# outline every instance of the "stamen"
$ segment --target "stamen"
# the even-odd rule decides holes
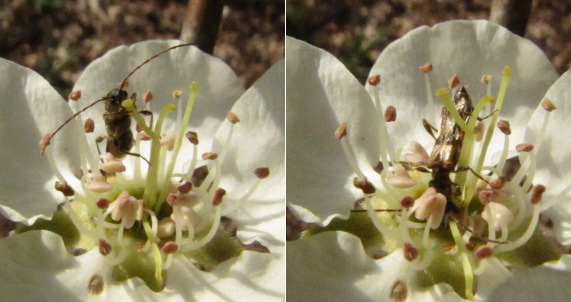
[[[143,101],[146,105],[147,104],[152,101],[153,97],[154,97],[151,91],[149,90],[148,90],[143,94],[142,99],[143,97]]]
[[[396,188],[407,188],[414,187],[417,183],[416,181],[412,179],[406,170],[402,166],[397,164],[397,165],[393,166],[392,169],[394,173],[392,176],[387,179],[387,183],[391,186],[395,187]]]
[[[229,122],[233,124],[240,122],[240,118],[234,113],[235,112],[229,111],[226,117]]]
[[[84,132],[87,133],[93,133],[95,127],[94,120],[90,118],[89,118],[85,120],[84,125]]]
[[[381,160],[383,162],[389,162],[388,157],[395,161],[397,158],[394,151],[392,147],[391,137],[388,132],[386,126],[385,120],[381,118],[384,114],[383,108],[382,108],[379,96],[379,89],[372,89],[372,95],[374,102],[375,108],[377,112],[377,116],[379,117],[378,129],[379,137],[379,148]]]
[[[396,109],[395,107],[391,105],[392,106],[388,106],[385,111],[384,118],[386,122],[393,122],[396,120],[397,114]]]
[[[413,153],[411,153],[405,154],[405,157],[406,161],[410,163],[413,167],[426,166],[428,165],[429,160],[429,156],[426,150],[421,144],[416,141],[411,141],[410,146],[410,148]]]
[[[526,230],[520,238],[509,243],[497,246],[496,249],[499,252],[505,252],[513,250],[523,245],[530,239],[534,232],[536,228],[537,224],[539,220],[539,213],[540,207],[537,205],[533,205],[533,211],[530,222]]]
[[[430,216],[434,217],[429,225],[431,229],[437,229],[442,222],[445,210],[446,204],[446,197],[440,193],[437,193],[433,187],[429,187],[422,195],[419,199],[416,200],[415,205],[418,205],[415,211],[415,217],[419,220],[426,220]]]
[[[110,191],[113,189],[113,186],[107,182],[107,180],[103,175],[99,173],[95,173],[94,175],[93,173],[93,180],[91,183],[87,184],[87,189],[92,192],[98,193],[102,193]]]
[[[460,82],[458,77],[457,74],[454,74],[448,81],[448,87],[451,89],[453,89],[458,86]]]
[[[530,192],[530,201],[532,205],[536,205],[541,201],[543,193],[545,192],[546,188],[546,187],[540,184],[533,186]]]
[[[347,134],[346,127],[347,129],[347,123],[342,123],[335,132],[335,137],[341,141],[342,147],[344,153],[347,161],[351,167],[353,171],[361,180],[366,178],[363,172],[359,168],[355,159],[353,156],[349,146],[345,138]]]
[[[494,229],[496,232],[501,230],[502,225],[508,225],[512,223],[514,219],[513,213],[505,206],[496,202],[491,202],[486,204],[485,208],[481,216],[488,224],[493,225]]]
[[[529,152],[533,150],[534,148],[534,146],[530,144],[519,144],[515,146],[516,150],[516,151],[521,152]]]
[[[353,185],[357,188],[362,190],[364,194],[372,194],[376,192],[376,189],[373,184],[366,179],[361,179],[357,177],[356,176],[353,180]]]
[[[434,100],[433,91],[429,74],[432,71],[433,67],[431,63],[427,63],[424,65],[419,67],[419,70],[424,73],[424,77],[426,89],[426,93],[428,100],[427,104],[428,103],[431,108],[436,108],[436,104]],[[434,120],[430,121],[434,123]]]
[[[75,192],[71,186],[70,186],[66,183],[61,183],[58,181],[56,181],[54,186],[57,191],[61,192],[64,196],[69,197],[74,195],[75,193]]]
[[[103,239],[99,239],[99,251],[101,255],[106,256],[110,254],[112,250],[112,246],[105,240]]]
[[[473,300],[473,271],[468,256],[468,252],[464,243],[456,222],[452,220],[449,223],[451,233],[452,233],[455,242],[461,254],[462,264],[464,273],[466,289],[465,287],[465,294],[468,300]]]
[[[386,238],[399,238],[399,232],[388,228],[384,227],[383,223],[379,218],[377,214],[374,210],[374,208],[371,202],[370,197],[369,195],[365,195],[364,198],[368,215],[379,232]]]
[[[212,205],[214,206],[218,206],[221,204],[226,193],[226,189],[225,191],[223,188],[219,188],[215,190],[214,195],[212,199]]]
[[[553,111],[557,108],[555,104],[550,100],[547,98],[543,98],[541,102],[541,106],[544,107],[542,108],[548,112],[552,112]]]
[[[480,247],[479,247],[474,254],[479,259],[483,259],[491,257],[493,254],[493,248],[487,245],[485,245]]]
[[[80,99],[81,97],[81,90],[75,90],[77,91],[72,91],[68,96],[68,98],[74,101],[76,101]]]
[[[419,254],[418,250],[410,243],[409,242],[405,242],[403,247],[404,257],[404,258],[410,262],[411,262],[418,258]]]
[[[372,86],[376,86],[380,83],[381,79],[380,73],[372,76],[367,79],[367,83]]]

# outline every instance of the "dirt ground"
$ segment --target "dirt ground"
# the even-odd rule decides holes
[[[0,56],[36,70],[64,95],[68,94],[77,78],[86,65],[112,48],[124,44],[130,44],[149,39],[177,39],[180,34],[187,0],[168,1],[104,0],[79,0],[75,1],[55,0],[0,0]],[[284,33],[285,21],[283,0],[230,0],[224,9],[222,22],[214,54],[227,62],[240,77],[245,86],[249,86],[267,70],[271,65],[284,57]]]
[[[308,0],[287,0],[286,22],[287,34],[309,42],[309,43],[325,49],[339,58],[363,83],[370,68],[381,52],[389,43],[399,38],[412,29],[422,25],[431,25],[441,22],[456,19],[489,19],[491,0],[387,0],[383,1],[367,0],[338,0],[334,6],[330,1]],[[571,60],[571,1],[534,0],[525,37],[537,44],[547,55],[559,73],[565,72],[569,67]]]

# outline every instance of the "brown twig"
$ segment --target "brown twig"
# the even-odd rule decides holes
[[[180,39],[184,42],[194,44],[206,53],[212,54],[221,22],[222,11],[225,1],[223,0],[189,0],[188,3],[182,28]]]
[[[490,16],[490,21],[497,23],[507,28],[514,33],[520,36],[524,36],[531,9],[532,0],[493,0],[492,2]]]

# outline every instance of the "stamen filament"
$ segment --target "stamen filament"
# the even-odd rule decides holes
[[[199,240],[197,241],[191,242],[183,246],[187,249],[192,250],[197,249],[203,246],[207,243],[213,238],[217,231],[220,223],[221,213],[221,207],[219,206],[214,207],[216,208],[215,213],[213,218],[213,222],[209,231],[207,235]]]
[[[167,187],[170,181],[179,152],[182,145],[182,141],[185,136],[186,128],[188,126],[198,91],[198,85],[196,82],[192,82],[190,86],[191,91],[186,103],[185,112],[182,121],[179,127],[179,133],[176,139],[175,146],[172,154],[171,161],[164,179],[164,187]],[[164,189],[160,194],[157,209],[159,209],[168,192]]]
[[[533,212],[530,223],[529,223],[528,227],[521,237],[509,243],[497,246],[496,249],[499,252],[505,252],[513,250],[521,246],[526,243],[533,234],[536,228],[537,224],[539,220],[540,207],[537,205],[533,205]]]
[[[340,139],[345,156],[354,173],[361,179],[366,179],[366,178],[362,171],[360,170],[347,142],[346,139],[348,138],[344,137]]]

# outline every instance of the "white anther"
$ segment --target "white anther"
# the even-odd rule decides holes
[[[158,226],[157,236],[160,238],[167,238],[172,236],[175,232],[175,224],[173,220],[169,217],[165,217],[159,221]]]
[[[172,134],[162,135],[160,142],[161,145],[166,145],[168,151],[172,151],[174,148],[175,143],[176,139],[176,136]]]
[[[387,179],[387,183],[392,186],[398,188],[408,188],[412,187],[416,185],[416,181],[412,179],[406,170],[400,165],[395,165],[393,168],[393,172],[394,174]]]
[[[513,214],[508,208],[501,204],[494,202],[489,202],[485,207],[482,213],[482,217],[486,222],[491,223],[491,220],[493,220],[493,226],[496,231],[500,231],[503,225],[507,226],[513,222],[514,218]],[[491,212],[492,217],[488,217],[488,211]]]
[[[123,191],[117,198],[109,207],[111,211],[111,218],[115,221],[123,221],[126,229],[131,228],[134,224],[135,220],[141,220],[142,218],[143,201],[135,198],[129,195],[128,191]]]
[[[413,166],[417,167],[418,166],[425,166],[427,165],[429,160],[429,156],[426,150],[421,144],[416,141],[411,141],[410,146],[410,150],[414,153],[409,153],[405,155],[405,159]]]
[[[92,192],[99,193],[107,192],[113,189],[113,186],[107,182],[107,180],[102,174],[98,173],[97,173],[93,175],[93,180],[91,183],[87,184],[87,188]]]
[[[126,168],[124,164],[118,159],[114,157],[111,153],[107,153],[106,155],[106,159],[107,159],[104,163],[100,164],[100,169],[108,173],[118,173],[125,172]]]
[[[416,208],[415,213],[415,217],[420,220],[425,220],[432,216],[430,228],[435,229],[439,227],[442,221],[445,212],[446,202],[447,202],[445,196],[440,193],[437,193],[433,187],[429,187],[423,194],[420,198],[416,200],[415,205]]]
[[[170,217],[174,222],[181,225],[183,231],[189,230],[188,222],[192,223],[192,228],[196,230],[200,223],[200,217],[192,208],[184,206],[173,206],[173,212]]]

